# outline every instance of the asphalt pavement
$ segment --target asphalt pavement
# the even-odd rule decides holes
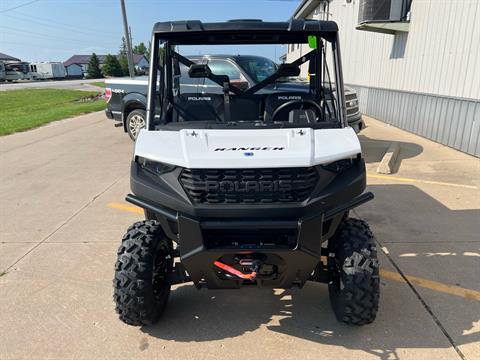
[[[9,82],[0,82],[0,91],[4,91],[26,89],[43,89],[47,88],[54,89],[87,90],[87,91],[94,90],[98,90],[98,87],[90,85],[90,83],[102,81],[102,79],[81,79],[77,80],[57,80],[53,81],[47,80],[27,81]]]
[[[349,327],[336,321],[330,308],[327,285],[310,283],[302,289],[197,290],[191,283],[174,287],[162,320],[154,326],[138,328],[125,325],[116,317],[112,296],[112,283],[117,247],[124,232],[131,223],[142,218],[141,210],[123,202],[129,190],[129,166],[133,145],[126,135],[100,112],[57,122],[34,130],[0,138],[0,354],[0,359],[208,359],[244,357],[254,359],[477,359],[480,352],[480,210],[480,160],[368,118],[367,128],[361,135],[369,176],[369,190],[376,194],[375,200],[355,210],[352,215],[366,219],[371,225],[378,243],[382,270],[380,309],[375,323],[362,327]],[[374,171],[392,140],[401,144],[397,173],[382,176]]]

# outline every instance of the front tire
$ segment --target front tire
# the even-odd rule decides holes
[[[373,235],[367,223],[361,220],[349,218],[343,221],[333,238],[329,242],[329,252],[328,265],[330,274],[329,291],[331,305],[338,320],[351,325],[365,325],[371,323],[375,320],[378,308],[379,298],[379,269],[376,248]]]
[[[136,140],[140,131],[140,130],[146,127],[146,112],[141,109],[135,109],[128,114],[126,121],[126,129],[130,137],[133,141],[137,141]]]
[[[165,308],[170,292],[170,285],[167,281],[167,274],[172,271],[173,261],[170,255],[172,248],[172,242],[166,238],[158,222],[153,220],[147,220],[133,224],[124,236],[118,251],[118,256],[115,268],[114,289],[114,300],[116,304],[116,310],[121,320],[127,324],[137,326],[150,325],[158,321]]]

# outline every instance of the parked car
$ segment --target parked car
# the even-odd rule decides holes
[[[135,142],[139,130],[145,126],[146,110],[147,86],[147,77],[138,77],[133,79],[106,79],[105,98],[108,104],[106,111],[107,118],[117,121]],[[245,55],[203,55],[187,57],[195,63],[207,63],[212,71],[216,74],[228,75],[231,84],[241,89],[246,89],[259,83],[275,72],[278,67],[276,63],[265,57]],[[220,86],[208,79],[190,78],[187,73],[187,67],[179,63],[178,72],[180,85],[183,89],[188,88],[193,89],[189,93],[207,91],[221,94],[223,90]],[[345,93],[347,112],[347,117],[349,125],[354,128],[357,133],[363,129],[364,125],[358,104],[357,94],[355,90],[345,87]],[[308,82],[294,81],[290,79],[283,79],[262,89],[262,93],[289,91],[308,91],[309,87]]]

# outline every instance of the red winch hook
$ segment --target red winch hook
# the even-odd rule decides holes
[[[223,263],[219,261],[214,261],[214,265],[227,272],[240,278],[248,280],[253,280],[256,276],[257,275],[256,271],[246,274],[238,270],[233,267]]]

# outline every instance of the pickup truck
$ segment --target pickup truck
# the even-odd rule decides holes
[[[105,99],[107,103],[106,116],[118,122],[115,126],[122,127],[126,131],[134,142],[141,128],[145,127],[146,105],[148,77],[138,77],[131,79],[106,79]],[[202,55],[187,57],[196,63],[207,63],[214,74],[228,75],[231,84],[242,89],[246,89],[258,83],[276,71],[277,65],[270,59],[258,56],[242,55]],[[217,89],[219,94],[223,91],[221,87],[207,79],[189,78],[188,73],[188,68],[179,64],[179,79],[181,91],[190,93],[206,91],[207,86],[209,94]],[[365,127],[359,108],[356,90],[345,87],[345,94],[347,109],[347,118],[349,125],[358,133]],[[303,88],[308,92],[308,82],[290,81],[279,82],[264,90],[268,92],[278,92],[296,90]]]

